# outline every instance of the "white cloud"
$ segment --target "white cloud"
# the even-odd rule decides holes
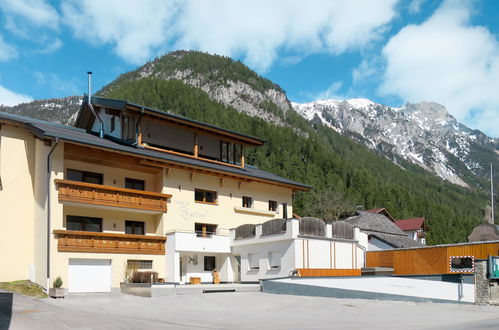
[[[279,50],[284,49],[290,52],[303,55],[318,53],[340,54],[348,50],[361,48],[378,37],[381,30],[395,15],[394,8],[395,0],[376,1],[363,0],[347,1],[319,0],[268,1],[264,0],[242,1],[224,0],[226,1],[192,1],[186,3],[178,20],[175,25],[179,38],[176,43],[177,48],[199,49],[231,56],[244,56],[246,63],[260,71],[268,69],[275,59]]]
[[[2,0],[0,3],[0,8],[6,15],[11,15],[23,20],[26,24],[53,29],[57,29],[59,22],[59,16],[56,10],[44,0]],[[18,26],[11,21],[9,23],[10,28]]]
[[[7,89],[1,85],[0,86],[0,104],[3,105],[8,106],[12,106],[16,105],[20,103],[30,102],[34,99],[29,96],[21,94],[16,93]]]
[[[338,54],[349,50],[362,48],[378,37],[385,27],[395,15],[394,7],[397,0],[353,0],[349,1],[335,0],[312,0],[305,2],[301,0],[273,1],[260,0],[246,1],[224,0],[202,0],[160,2],[162,1],[105,1],[93,0],[85,1],[71,0],[61,6],[65,23],[72,27],[76,36],[98,45],[105,44],[114,45],[116,53],[128,61],[139,64],[162,50],[179,48],[194,49],[235,57],[244,57],[246,63],[258,70],[265,71],[275,61],[278,51],[284,49],[292,56],[304,56],[316,53],[327,53]]]
[[[7,61],[16,57],[17,57],[17,51],[15,47],[5,42],[2,35],[0,35],[0,62],[3,61]]]
[[[445,105],[451,114],[461,121],[474,128],[478,128],[493,136],[499,136],[499,56],[499,41],[485,27],[470,25],[470,16],[473,11],[466,2],[446,1],[428,20],[419,25],[408,25],[392,38],[383,49],[383,54],[386,60],[386,67],[380,92],[386,95],[395,95],[405,100],[413,102],[424,100],[435,101]]]
[[[132,63],[140,63],[152,56],[155,49],[167,43],[172,37],[170,25],[173,21],[172,16],[175,12],[176,3],[151,0],[134,1],[128,0],[109,0],[105,1],[97,0],[82,1],[76,0],[71,0],[62,5],[63,21],[73,29],[75,36],[95,45],[110,44],[114,46],[114,50],[119,56]]]
[[[410,13],[415,14],[420,12],[421,8],[421,7],[425,1],[426,0],[412,0],[409,4],[408,8]]]

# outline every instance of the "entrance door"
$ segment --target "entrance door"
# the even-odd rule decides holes
[[[233,266],[234,276],[234,282],[238,283],[241,282],[241,256],[239,255],[237,255],[233,257],[234,262]]]
[[[111,260],[107,259],[69,259],[68,272],[68,292],[72,293],[95,292],[111,292]]]

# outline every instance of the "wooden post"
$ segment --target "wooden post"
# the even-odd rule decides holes
[[[241,162],[241,167],[244,167],[245,163],[244,165],[245,162],[244,153],[244,148],[245,147],[241,146],[241,157],[240,164]]]
[[[198,158],[198,136],[196,133],[194,136],[194,146],[193,151],[194,157]]]
[[[206,225],[203,225],[202,228],[202,237],[206,237],[207,235],[207,229]]]
[[[139,122],[139,124],[138,131],[139,129],[137,140],[138,145],[142,145],[142,132],[141,125]]]

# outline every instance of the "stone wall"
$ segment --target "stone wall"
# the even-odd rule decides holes
[[[499,280],[491,280],[487,278],[487,260],[475,260],[475,300],[476,304],[499,304]]]

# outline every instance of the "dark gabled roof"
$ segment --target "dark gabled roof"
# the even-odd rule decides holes
[[[115,141],[110,138],[101,138],[80,128],[54,123],[23,116],[2,112],[0,112],[0,120],[12,121],[22,125],[38,138],[58,138],[62,140],[79,144],[121,152],[173,163],[190,167],[196,167],[237,176],[264,180],[292,186],[294,189],[303,190],[310,190],[311,186],[296,182],[259,169],[253,166],[247,165],[243,168],[208,162],[198,159],[162,152],[140,148]]]
[[[394,217],[390,214],[386,208],[376,208],[374,209],[366,210],[366,212],[378,214],[383,214],[389,219],[394,222],[396,221]]]
[[[379,233],[371,233],[367,232],[368,236],[368,237],[372,238],[373,237],[382,241],[390,245],[395,248],[412,248],[425,246],[423,244],[406,236],[395,235]]]
[[[424,217],[418,217],[416,218],[404,219],[400,220],[396,220],[395,224],[402,230],[405,231],[415,230],[422,229],[425,219]]]
[[[424,246],[420,243],[410,238],[387,217],[383,214],[366,211],[357,211],[356,215],[346,219],[344,221],[353,225],[365,233],[370,237],[374,237],[396,248],[409,247],[415,247]]]
[[[406,236],[406,234],[384,215],[365,211],[357,211],[355,216],[346,219],[345,221],[363,230],[367,230],[377,232],[389,234],[393,234]]]
[[[264,144],[265,140],[213,125],[202,122],[178,115],[157,109],[143,106],[123,100],[104,98],[93,96],[91,100],[93,106],[123,110],[126,108],[130,109],[134,109],[138,111],[144,110],[145,113],[149,113],[167,120],[195,128],[221,135],[224,135],[230,138],[239,140],[244,143],[257,146]],[[85,96],[83,102],[75,122],[75,127],[89,128],[94,119],[94,117],[87,108],[88,100]]]

